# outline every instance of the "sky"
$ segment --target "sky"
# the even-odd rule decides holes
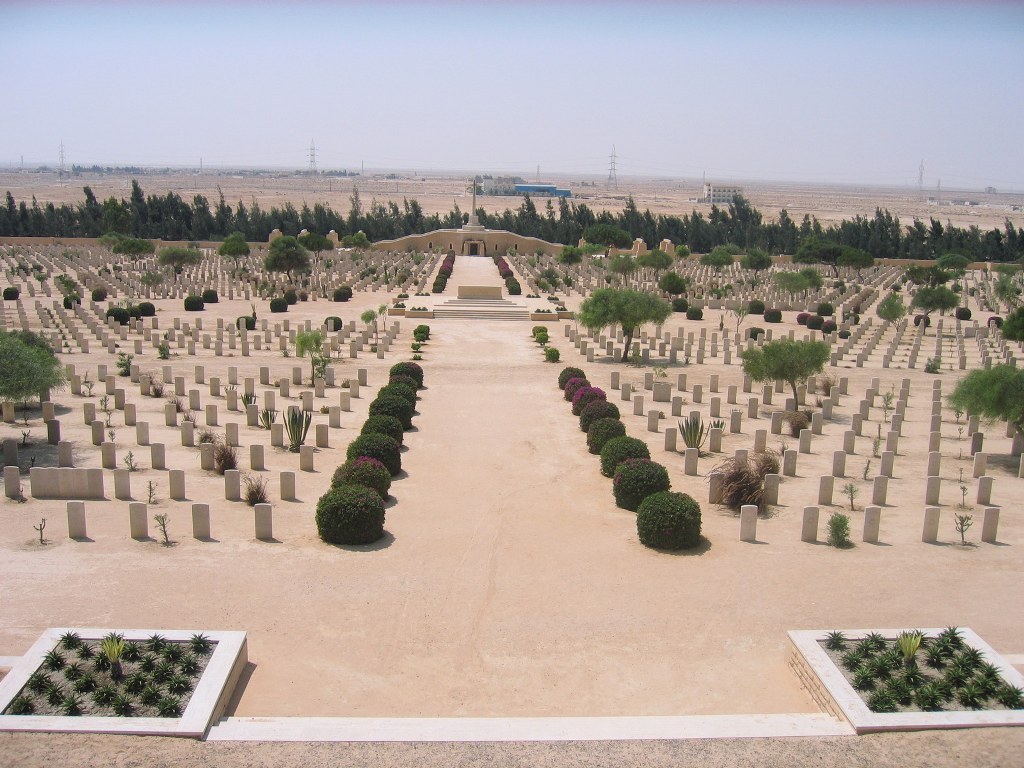
[[[0,55],[5,65],[0,110],[0,164],[56,165],[62,141],[67,164],[208,166],[308,168],[311,141],[319,169],[508,172],[524,175],[607,175],[613,147],[619,177],[634,176],[883,184],[916,186],[922,160],[925,187],[1024,190],[1024,2],[749,2],[551,1],[401,2],[65,2],[0,0]]]

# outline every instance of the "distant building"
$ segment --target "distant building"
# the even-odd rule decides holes
[[[736,196],[743,194],[743,189],[739,187],[716,186],[709,183],[704,183],[702,194],[699,201],[705,203],[717,205],[729,205],[733,203]]]
[[[554,197],[567,198],[572,196],[571,190],[559,188],[552,184],[542,184],[516,183],[514,189],[517,194],[527,194],[541,196],[549,196]]]

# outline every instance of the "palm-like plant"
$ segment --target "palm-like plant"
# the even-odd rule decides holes
[[[110,634],[101,640],[101,652],[110,664],[110,673],[112,678],[116,680],[121,678],[123,672],[121,664],[121,658],[125,649],[125,641],[123,637],[115,634]]]
[[[324,342],[324,335],[322,331],[318,330],[297,332],[295,342],[295,349],[296,357],[304,357],[309,354],[311,361],[311,383],[317,376],[318,358],[323,357],[320,353]]]
[[[298,452],[300,447],[305,441],[311,422],[312,414],[306,411],[302,411],[293,407],[287,412],[285,420],[285,426],[289,441],[289,448],[291,452]]]

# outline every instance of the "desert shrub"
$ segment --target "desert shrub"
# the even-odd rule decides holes
[[[922,324],[926,327],[924,328],[930,327],[931,323],[930,318],[926,315],[920,314],[914,316],[914,326],[916,327]]]
[[[616,467],[613,479],[613,492],[617,506],[635,512],[642,501],[652,494],[669,490],[671,486],[667,470],[664,466],[647,459],[626,459]]]
[[[941,370],[941,357],[933,357],[928,359],[924,367],[924,371],[929,374],[938,374]]]
[[[423,324],[419,324],[414,328],[413,333],[414,340],[418,342],[426,342],[430,337],[430,329],[429,325]]]
[[[747,329],[746,335],[749,339],[756,340],[765,334],[765,329],[755,326]]]
[[[296,304],[298,301],[298,296],[295,290],[289,289],[283,295],[283,297],[289,306]]]
[[[327,316],[324,323],[329,331],[334,332],[342,329],[343,323],[342,318],[335,316]]]
[[[614,438],[625,436],[626,432],[624,424],[617,418],[605,417],[593,421],[587,431],[587,441],[588,451],[592,454],[600,454],[606,443]]]
[[[356,545],[374,543],[383,536],[385,515],[384,505],[380,496],[376,491],[364,486],[356,485],[342,485],[333,487],[319,499],[315,515],[318,533],[321,539],[327,543]]]
[[[832,320],[826,320],[822,325],[821,332],[826,335],[832,333],[834,333],[837,329],[837,324]]]
[[[388,384],[401,384],[411,389],[414,393],[418,388],[416,380],[410,376],[401,374],[394,374],[389,376]]]
[[[744,505],[756,505],[762,512],[764,507],[764,477],[769,474],[778,474],[780,467],[778,457],[774,452],[766,451],[751,454],[745,459],[728,458],[711,471],[722,474],[722,504],[737,511]]]
[[[399,443],[392,438],[381,434],[366,434],[358,437],[350,443],[346,452],[347,461],[363,456],[376,459],[382,463],[394,477],[401,472],[401,456]]]
[[[558,377],[558,383],[559,389],[564,390],[568,381],[575,378],[586,379],[584,371],[577,367],[569,367],[563,368]]]
[[[821,330],[824,324],[824,318],[818,315],[812,315],[807,319],[806,326],[809,330]]]
[[[298,293],[298,298],[300,302],[304,302],[308,301],[309,295],[306,290],[300,290]]]
[[[972,313],[970,309],[966,307],[958,307],[955,311],[955,319],[965,321],[970,320],[972,316]]]
[[[698,503],[688,494],[664,491],[649,496],[641,502],[637,510],[637,530],[639,539],[644,546],[660,549],[677,550],[695,547],[699,544],[701,531],[701,511]]]
[[[402,422],[394,416],[381,414],[375,414],[368,417],[362,426],[360,434],[383,434],[389,436],[401,445],[404,440],[404,433]]]
[[[398,396],[405,400],[414,408],[417,401],[417,397],[415,388],[404,382],[389,382],[386,386],[382,387],[377,394],[377,396],[386,395]]]
[[[353,292],[351,286],[343,285],[334,290],[333,295],[333,300],[336,302],[347,302],[352,298]]]
[[[413,406],[404,398],[396,394],[383,393],[379,395],[370,405],[368,411],[370,416],[378,415],[391,416],[398,419],[405,430],[412,429]]]
[[[1004,322],[1003,318],[999,316],[991,316],[987,322],[987,325],[990,327],[994,326],[997,328],[1001,328]]]
[[[347,485],[355,485],[367,487],[377,492],[381,499],[387,499],[392,480],[387,468],[378,460],[367,457],[361,457],[346,462],[337,468],[332,478],[332,487]]]
[[[584,378],[575,378],[569,380],[563,388],[563,395],[565,400],[571,402],[577,391],[583,388],[590,386],[590,382]]]
[[[847,339],[851,337],[851,332],[847,330],[842,330],[838,332],[839,339]]]
[[[137,309],[140,317],[152,317],[156,315],[156,308],[154,304],[147,301],[145,301],[138,304]]]
[[[65,296],[62,300],[62,304],[65,309],[71,309],[77,304],[81,303],[80,297],[76,296]]]
[[[204,303],[201,296],[193,295],[188,295],[184,301],[184,309],[187,311],[204,311]]]
[[[9,286],[4,288],[2,296],[4,301],[13,301],[18,299],[20,295],[20,291],[17,287]]]
[[[544,350],[545,361],[551,363],[555,363],[559,362],[560,358],[560,354],[559,350],[553,347],[549,347]]]
[[[418,388],[422,388],[424,379],[423,370],[421,366],[413,362],[401,362],[392,366],[389,370],[389,376],[400,375],[411,377],[416,382]]]
[[[514,277],[508,277],[505,281],[507,291],[510,296],[521,295],[522,291],[520,283]]]
[[[129,310],[123,307],[111,307],[106,310],[106,317],[113,317],[119,324],[124,325],[128,324],[131,316]]]
[[[828,302],[822,302],[817,305],[816,314],[823,317],[829,317],[834,315],[834,306]]]
[[[649,447],[641,440],[627,436],[613,437],[605,443],[600,452],[601,462],[601,471],[603,475],[609,478],[613,477],[619,464],[629,458],[650,459]]]
[[[239,330],[244,329],[250,331],[255,330],[256,326],[256,319],[251,316],[239,316],[236,321],[236,326]]]
[[[539,333],[547,334],[548,330],[546,326],[536,325],[531,329],[531,334],[535,339]]]
[[[703,316],[703,312],[701,308],[695,307],[688,307],[686,311],[686,317],[688,320],[697,321],[702,320]]]
[[[687,300],[683,298],[676,298],[672,300],[672,306],[673,312],[682,313],[687,312],[689,308],[689,304]]]
[[[534,335],[535,342],[542,345],[546,345],[549,341],[549,335],[546,329],[541,332]]]
[[[214,450],[214,469],[217,474],[222,475],[228,470],[237,469],[237,451],[235,447],[222,442],[216,442]]]
[[[808,312],[799,312],[796,317],[796,321],[799,325],[806,326],[808,321],[811,316]]]
[[[764,321],[770,323],[778,323],[782,322],[782,311],[778,309],[765,309],[764,316]]]
[[[96,288],[91,291],[91,297],[93,301],[98,302],[107,300],[108,293],[105,288],[99,287],[101,288]]]
[[[280,313],[287,312],[289,304],[285,298],[281,297],[275,297],[270,300],[270,309],[271,313]]]
[[[849,516],[839,512],[834,512],[830,517],[828,521],[829,535],[829,544],[838,548],[847,548],[853,545],[849,538],[850,529]]]
[[[245,501],[248,506],[254,506],[260,503],[266,503],[268,499],[266,478],[260,475],[255,475],[245,474],[243,477],[243,496]]]
[[[753,315],[763,315],[765,312],[765,305],[763,301],[755,299],[748,302],[748,314]]]
[[[219,299],[218,292],[214,289],[207,289],[202,292],[201,296],[205,304],[206,303],[218,303]]]
[[[795,437],[799,437],[801,431],[810,427],[811,417],[809,413],[805,411],[788,411],[783,413],[783,420],[789,425],[791,436]]]
[[[597,420],[607,418],[618,419],[622,418],[620,412],[616,405],[604,399],[598,399],[587,404],[580,412],[579,417],[580,428],[584,433],[588,432],[591,425]]]
[[[602,389],[595,387],[582,387],[577,390],[574,395],[572,401],[572,412],[574,416],[579,416],[587,405],[597,401],[603,401],[607,399],[606,394]]]

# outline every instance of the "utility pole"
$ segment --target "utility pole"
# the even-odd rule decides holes
[[[924,172],[924,163],[923,158],[920,162],[918,176],[918,189],[919,197],[923,203],[924,200],[924,192],[923,188]]]
[[[309,171],[310,175],[315,176],[317,173],[315,141],[311,140],[309,155]]]
[[[59,146],[59,182],[63,187],[66,169],[65,168],[65,148],[62,140]]]
[[[617,158],[614,144],[609,160],[609,167],[608,184],[613,187],[617,192],[617,173],[616,166]]]

